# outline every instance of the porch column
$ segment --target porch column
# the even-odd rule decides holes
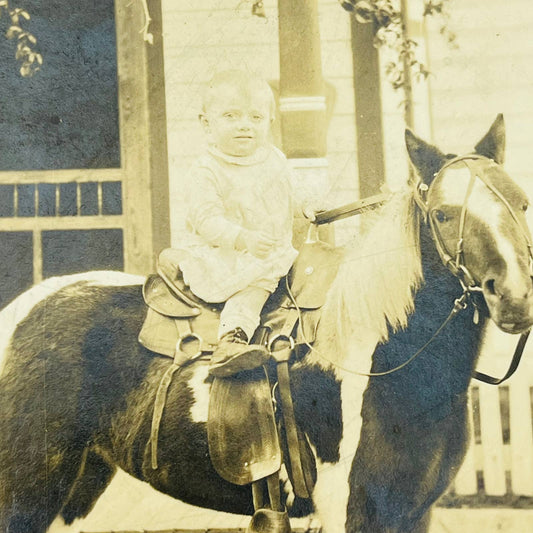
[[[116,0],[117,51],[119,70],[119,93],[121,148],[121,168],[124,175],[124,213],[126,220],[124,231],[125,271],[145,275],[154,271],[156,254],[170,245],[168,187],[168,171],[163,60],[161,0],[147,0],[152,21],[150,27],[155,40],[152,45],[145,43],[139,32],[145,21],[141,2],[132,2],[128,0]]]
[[[374,45],[374,26],[370,23],[361,23],[351,16],[355,106],[356,114],[357,146],[357,156],[359,180],[359,197],[363,198],[380,193],[380,187],[385,183],[385,172],[382,121],[382,109],[381,102],[379,56],[378,52]]]
[[[325,85],[322,73],[321,58],[321,47],[318,20],[318,9],[317,0],[278,0],[280,67],[280,92],[279,105],[281,116],[282,148],[295,170],[297,182],[295,188],[302,198],[325,195],[328,190],[326,147],[326,108]],[[297,221],[296,236],[297,243],[302,238],[305,224]]]

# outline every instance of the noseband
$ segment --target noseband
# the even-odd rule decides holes
[[[460,282],[465,293],[478,292],[482,290],[464,262],[464,231],[469,199],[473,191],[476,179],[480,179],[505,207],[520,230],[525,240],[531,265],[533,258],[533,245],[529,236],[512,207],[502,193],[489,181],[481,170],[484,163],[496,165],[494,161],[483,156],[474,154],[454,158],[449,161],[440,169],[429,187],[420,180],[415,187],[414,198],[417,205],[421,211],[424,219],[429,225],[432,237],[437,251],[443,264]],[[461,209],[457,239],[454,255],[449,252],[445,244],[438,226],[438,210],[429,208],[427,200],[432,185],[438,181],[445,171],[458,163],[461,163],[470,170],[470,178]]]

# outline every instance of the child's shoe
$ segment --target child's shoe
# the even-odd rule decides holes
[[[250,370],[260,366],[266,363],[271,356],[265,346],[254,344],[248,344],[248,339],[246,333],[240,328],[236,328],[222,336],[218,345],[212,356],[209,371],[210,374],[216,377],[227,377],[241,371]]]

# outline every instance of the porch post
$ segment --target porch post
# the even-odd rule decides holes
[[[119,96],[121,143],[121,166],[124,177],[123,183],[124,213],[126,220],[124,231],[125,271],[137,274],[147,274],[154,271],[154,257],[161,249],[170,246],[168,187],[168,162],[167,153],[162,35],[161,26],[161,0],[147,0],[152,20],[150,28],[155,40],[152,45],[145,43],[138,31],[144,26],[144,16],[141,3],[124,0],[116,0],[117,47],[119,78]]]
[[[356,21],[355,16],[351,16],[355,105],[356,113],[357,147],[357,156],[359,180],[359,197],[363,198],[380,193],[380,187],[385,183],[385,172],[383,138],[379,58],[378,52],[374,45],[374,33],[375,29],[371,23],[364,24]]]
[[[295,188],[303,199],[314,196],[323,197],[328,191],[326,147],[326,108],[325,85],[322,72],[317,0],[278,0],[280,67],[280,95],[279,102],[283,150],[295,170],[297,182]],[[303,236],[305,222],[297,223],[295,236],[296,244]]]

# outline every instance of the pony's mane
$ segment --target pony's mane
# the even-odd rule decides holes
[[[348,342],[356,336],[365,336],[369,333],[380,342],[388,340],[389,328],[397,330],[406,326],[408,319],[414,308],[414,294],[422,282],[422,272],[419,241],[419,223],[415,211],[415,204],[410,191],[402,191],[394,194],[384,207],[369,216],[369,230],[361,237],[347,246],[337,275],[328,294],[324,310],[330,330],[329,338],[334,337],[337,342]]]

